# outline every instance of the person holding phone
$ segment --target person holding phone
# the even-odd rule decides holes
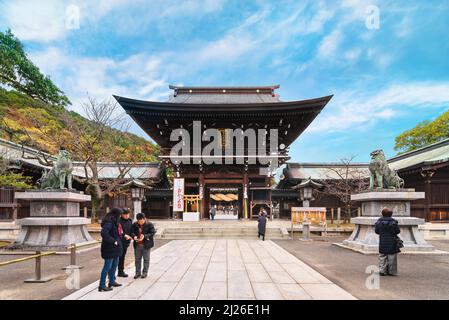
[[[147,220],[143,213],[138,213],[136,216],[137,221],[133,224],[132,228],[131,235],[134,241],[135,265],[136,269],[134,279],[140,278],[146,278],[147,276],[150,263],[150,251],[154,244],[154,240],[153,238],[156,232],[153,223]],[[142,268],[142,259],[143,261],[143,271]]]
[[[130,208],[123,208],[121,216],[119,220],[119,229],[122,228],[122,237],[121,235],[122,249],[123,247],[122,253],[119,259],[118,270],[118,277],[128,277],[124,270],[125,261],[127,250],[129,246],[132,239],[131,234],[131,230],[133,222],[130,218]]]

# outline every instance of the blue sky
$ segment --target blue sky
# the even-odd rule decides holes
[[[334,94],[334,98],[306,131],[291,147],[292,161],[311,162],[337,161],[353,154],[356,161],[368,161],[370,151],[382,147],[388,157],[394,156],[394,137],[422,120],[432,120],[449,108],[449,1],[355,1],[249,1],[227,0],[183,1],[158,0],[150,1],[101,0],[97,1],[23,0],[0,0],[0,29],[10,28],[23,41],[32,60],[62,88],[73,102],[72,108],[81,112],[80,103],[85,100],[87,93],[99,99],[109,98],[114,94],[143,99],[165,101],[169,94],[168,84],[201,85],[263,85],[280,84],[281,100],[298,100]],[[372,12],[372,5],[379,9],[380,24],[378,29],[367,28],[366,22]],[[146,136],[135,124],[131,131]]]

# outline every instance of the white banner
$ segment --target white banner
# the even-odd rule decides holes
[[[174,178],[173,189],[173,211],[176,212],[183,212],[184,210],[184,178]]]

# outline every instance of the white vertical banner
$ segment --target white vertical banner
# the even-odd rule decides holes
[[[173,211],[176,212],[183,212],[184,210],[184,178],[174,178],[173,182]]]
[[[204,195],[204,188],[202,184],[200,184],[199,189],[199,198],[202,199],[203,199]]]

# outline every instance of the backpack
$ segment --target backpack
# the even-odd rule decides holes
[[[397,235],[395,235],[396,248],[398,252],[402,252],[401,251],[400,249],[404,247],[403,240]]]

